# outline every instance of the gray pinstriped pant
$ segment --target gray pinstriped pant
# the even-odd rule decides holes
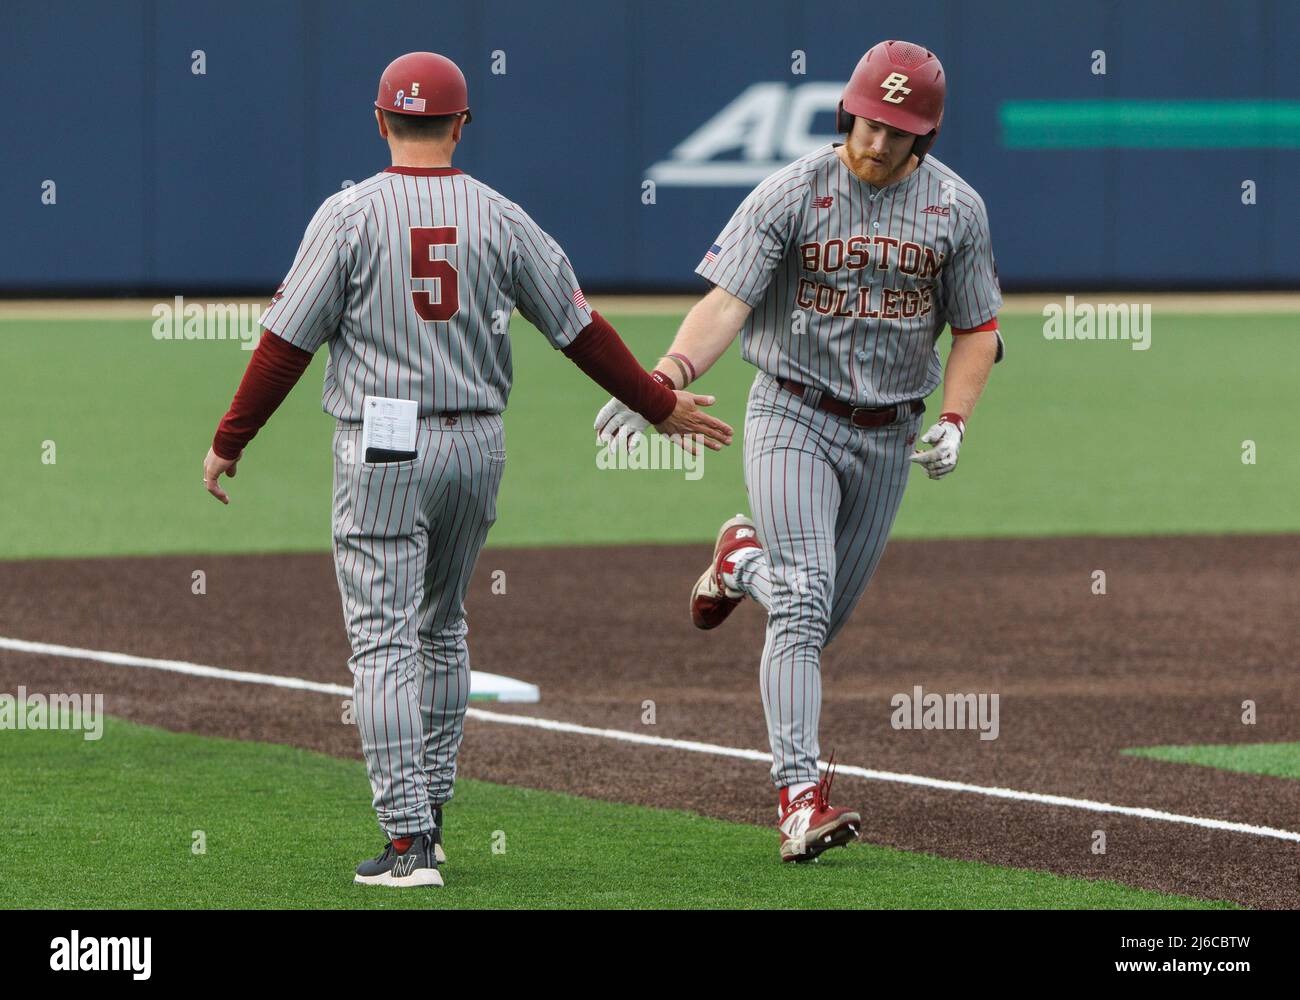
[[[338,422],[334,437],[333,549],[346,626],[353,653],[348,663],[353,676],[354,708],[379,823],[389,839],[432,829],[432,807],[451,798],[469,693],[470,671],[463,600],[481,549],[496,517],[496,498],[505,464],[504,433],[500,415],[459,414],[451,424],[444,416],[419,420],[416,460],[374,465],[361,461],[361,423]]]
[[[818,780],[818,728],[821,704],[820,655],[848,618],[879,563],[906,488],[910,455],[923,415],[905,414],[894,423],[871,429],[854,428],[848,420],[822,412],[779,386],[772,377],[760,371],[750,391],[744,434],[745,477],[752,513],[765,552],[746,563],[738,584],[770,612],[759,678],[773,757],[772,778],[777,787]]]

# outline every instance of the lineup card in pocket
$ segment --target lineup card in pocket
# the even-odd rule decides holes
[[[363,403],[362,449],[365,461],[372,463],[410,460],[416,457],[416,439],[418,415],[418,405],[415,401],[384,397],[365,396]]]

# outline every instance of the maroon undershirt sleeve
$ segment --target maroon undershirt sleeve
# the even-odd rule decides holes
[[[215,454],[226,460],[237,458],[294,386],[310,363],[313,355],[288,343],[270,331],[266,331],[253,355],[229,410],[219,425],[212,444]],[[673,391],[651,378],[640,366],[612,327],[596,312],[593,319],[563,351],[591,379],[653,424],[662,423],[677,405]]]
[[[266,329],[253,354],[230,407],[220,423],[212,443],[213,451],[224,460],[234,460],[266,422],[297,382],[312,360],[312,354],[287,342]]]
[[[591,321],[563,351],[586,375],[617,399],[655,425],[666,419],[676,407],[676,396],[671,389],[657,381],[644,371],[611,325],[594,310]]]

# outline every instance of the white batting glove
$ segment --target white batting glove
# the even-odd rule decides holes
[[[960,448],[964,435],[964,426],[960,417],[953,414],[943,414],[938,422],[926,432],[921,441],[932,446],[929,450],[923,451],[917,450],[908,458],[923,467],[930,479],[935,480],[942,478],[953,470],[957,464]]]
[[[599,410],[594,426],[597,433],[597,442],[605,444],[611,451],[630,450],[638,445],[649,426],[649,422],[617,399],[612,398]]]

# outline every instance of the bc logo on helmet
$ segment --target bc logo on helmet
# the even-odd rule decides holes
[[[906,96],[913,91],[904,85],[908,82],[908,76],[893,71],[879,86],[886,92],[881,99],[896,104],[901,104]]]

